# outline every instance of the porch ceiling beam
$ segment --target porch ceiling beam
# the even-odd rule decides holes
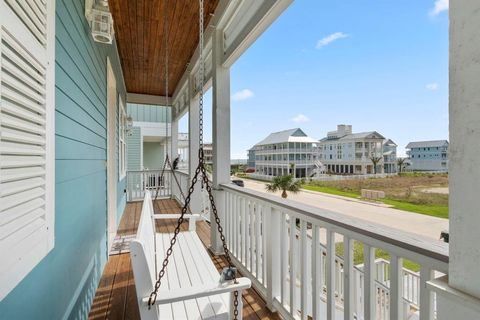
[[[294,0],[275,0],[257,1],[253,0],[235,1],[220,0],[213,16],[205,30],[205,43],[204,47],[205,67],[205,83],[204,92],[210,88],[212,79],[212,36],[215,29],[224,34],[220,40],[224,55],[221,59],[223,67],[229,68],[280,15]],[[188,109],[188,102],[198,94],[198,88],[194,85],[187,85],[197,83],[198,72],[199,68],[199,48],[198,45],[186,69],[173,94],[173,110],[174,118],[177,119],[185,114]]]
[[[127,93],[126,96],[127,103],[132,103],[143,104],[152,105],[171,106],[172,104],[172,98],[169,98],[168,104],[167,105],[167,100],[165,96],[150,95],[144,94],[131,93]]]
[[[223,67],[230,67],[256,40],[282,13],[294,0],[272,0],[258,1],[250,0],[248,1],[243,1],[234,12],[229,22],[225,25],[224,32],[224,40],[225,38],[224,48]],[[255,6],[255,10],[250,9]]]

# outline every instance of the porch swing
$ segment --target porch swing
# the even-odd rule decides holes
[[[154,214],[153,204],[150,191],[146,191],[136,237],[131,243],[130,252],[140,314],[142,319],[200,319],[242,319],[242,290],[252,287],[249,278],[238,278],[230,256],[212,192],[212,188],[206,172],[203,145],[203,103],[204,67],[203,46],[204,42],[203,27],[203,0],[199,0],[199,43],[200,51],[199,104],[200,122],[199,139],[200,145],[198,153],[199,162],[189,188],[188,193],[184,198],[183,206],[180,214]],[[194,216],[188,215],[190,200],[196,183],[200,180],[207,191],[211,209],[223,247],[228,266],[219,274],[195,230],[195,218],[190,223],[189,231],[180,232],[180,228],[185,219]],[[173,234],[155,232],[155,219],[178,218]],[[173,170],[167,151],[161,179],[168,164]],[[160,270],[157,275],[157,258],[163,257]],[[168,72],[166,79],[167,95],[168,100]],[[180,186],[172,169],[172,174],[176,183]],[[176,252],[172,251],[177,241]],[[166,20],[165,16],[164,25],[166,31]]]

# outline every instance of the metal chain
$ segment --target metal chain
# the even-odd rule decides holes
[[[169,81],[168,77],[169,73],[168,52],[168,21],[167,10],[168,0],[165,0],[164,11],[164,22],[163,27],[164,31],[165,65],[165,96],[166,100],[165,113],[165,133],[167,148],[166,146],[167,152],[168,155],[168,124],[167,117],[168,115],[167,110],[169,103]]]
[[[205,76],[203,52],[204,44],[204,4],[203,0],[199,0],[199,76],[198,80],[199,94],[199,144],[200,148],[203,148],[203,103],[204,103],[203,99],[204,81]]]

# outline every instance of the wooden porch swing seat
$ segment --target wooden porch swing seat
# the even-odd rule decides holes
[[[237,278],[235,282],[219,283],[220,276],[195,230],[195,223],[200,215],[185,215],[184,219],[189,219],[189,230],[179,233],[175,250],[167,267],[165,275],[165,280],[160,288],[155,304],[149,309],[148,302],[150,294],[154,289],[156,279],[155,270],[156,261],[160,266],[170,243],[171,233],[155,233],[155,219],[167,219],[178,218],[179,215],[169,215],[154,214],[150,192],[146,191],[136,237],[131,243],[130,252],[141,319],[233,319],[233,295],[237,290],[239,297],[238,316],[240,320],[242,307],[241,290],[251,288],[251,281],[247,278]]]

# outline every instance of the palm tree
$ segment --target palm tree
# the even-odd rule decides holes
[[[380,156],[376,156],[372,154],[370,157],[371,162],[372,160],[374,170],[374,174],[377,174],[377,167],[378,163],[382,160],[382,157]]]
[[[296,181],[294,180],[292,175],[287,175],[283,176],[278,176],[273,179],[272,182],[266,185],[266,190],[269,192],[273,192],[282,191],[282,198],[287,198],[288,194],[287,195],[287,191],[294,193],[296,193],[300,191],[301,185],[301,181]]]
[[[399,173],[402,173],[403,169],[406,169],[404,168],[410,164],[407,162],[407,158],[398,158],[397,160],[397,164]]]

